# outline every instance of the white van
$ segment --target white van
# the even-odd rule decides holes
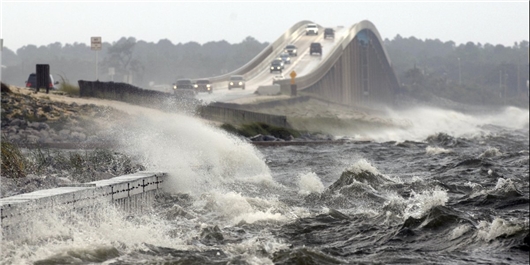
[[[306,29],[306,35],[318,35],[318,26],[315,24],[307,24]]]

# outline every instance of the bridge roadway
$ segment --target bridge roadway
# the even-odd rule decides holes
[[[259,86],[272,85],[272,78],[280,73],[276,72],[270,73],[269,67],[271,61],[282,53],[286,45],[293,44],[298,48],[298,56],[291,58],[291,64],[286,64],[282,74],[285,79],[290,79],[289,74],[294,70],[298,77],[309,74],[320,65],[321,62],[329,55],[331,50],[342,41],[343,37],[348,34],[348,29],[340,26],[332,27],[335,31],[335,39],[324,39],[323,34],[324,28],[320,26],[319,35],[305,35],[305,28],[302,24],[299,31],[293,34],[276,47],[272,53],[260,64],[248,74],[243,74],[246,78],[246,90],[235,88],[228,91],[228,82],[225,80],[213,82],[214,91],[212,94],[204,93],[198,93],[197,98],[207,103],[214,102],[227,102],[225,103],[251,101],[259,96],[254,93]],[[314,54],[309,55],[309,47],[312,42],[319,42],[322,46],[322,56]]]

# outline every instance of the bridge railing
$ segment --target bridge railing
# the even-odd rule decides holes
[[[351,26],[346,35],[342,37],[339,44],[335,45],[328,56],[312,71],[303,76],[299,76],[296,78],[297,90],[302,90],[311,86],[317,82],[328,73],[328,72],[339,59],[343,52],[355,37],[361,30],[367,29],[373,32],[383,47],[382,40],[375,26],[369,20],[364,20]],[[276,81],[275,83],[279,84],[283,93],[290,92],[290,80],[288,79]],[[391,66],[391,62],[386,50],[383,49],[386,59]]]
[[[342,37],[339,41],[340,44],[336,45],[329,51],[330,55],[325,56],[322,62],[312,71],[307,74],[296,78],[297,89],[302,90],[312,85],[320,80],[331,68],[335,64],[342,54],[343,49],[342,44],[346,37]],[[290,91],[290,79],[283,79],[285,80],[280,80],[274,83],[280,84],[281,91]]]
[[[299,22],[295,24],[281,35],[277,40],[272,43],[263,50],[255,57],[247,63],[241,67],[229,73],[209,78],[210,82],[214,83],[219,82],[227,81],[231,75],[243,75],[247,80],[250,79],[263,69],[264,65],[268,65],[274,57],[278,51],[278,47],[283,48],[285,45],[305,32],[305,25],[313,22],[305,20]]]

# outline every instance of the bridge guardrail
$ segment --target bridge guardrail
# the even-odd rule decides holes
[[[327,73],[340,57],[350,43],[361,30],[367,29],[372,31],[382,45],[382,40],[379,33],[373,24],[369,20],[364,20],[351,26],[347,35],[342,37],[340,44],[336,45],[330,52],[331,53],[320,65],[311,72],[303,76],[299,76],[296,78],[297,90],[299,91],[311,86],[320,80]],[[281,91],[290,91],[290,80],[286,79],[275,82],[281,86]],[[386,58],[390,65],[391,65],[390,59],[385,49],[383,49]],[[395,70],[391,67],[392,71]],[[394,71],[394,75],[397,77]]]
[[[227,81],[231,75],[243,75],[247,80],[251,77],[259,70],[264,63],[269,64],[271,59],[278,47],[293,39],[297,37],[302,33],[304,28],[303,26],[309,23],[313,23],[310,21],[304,20],[295,24],[290,28],[280,37],[275,41],[268,46],[266,48],[250,61],[241,67],[229,73],[209,78],[210,82],[220,82]]]

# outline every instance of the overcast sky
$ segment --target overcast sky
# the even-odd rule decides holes
[[[326,27],[342,26],[349,27],[362,20],[370,20],[377,28],[382,38],[392,39],[398,34],[404,37],[415,37],[421,39],[438,39],[444,42],[452,40],[458,45],[466,42],[498,44],[511,46],[516,42],[529,39],[529,1],[480,2],[476,1],[459,1],[425,2],[416,1],[402,2],[391,1],[377,2],[343,1],[293,1],[289,2],[277,1],[118,1],[26,1],[0,0],[1,20],[1,36],[4,46],[15,51],[23,46],[31,44],[39,46],[57,42],[64,44],[83,43],[90,45],[90,36],[101,36],[103,42],[113,43],[123,37],[131,37],[149,42],[157,42],[162,39],[168,39],[174,44],[194,41],[201,44],[211,41],[225,40],[231,43],[239,43],[249,35],[261,42],[272,42],[298,21],[309,20]]]

